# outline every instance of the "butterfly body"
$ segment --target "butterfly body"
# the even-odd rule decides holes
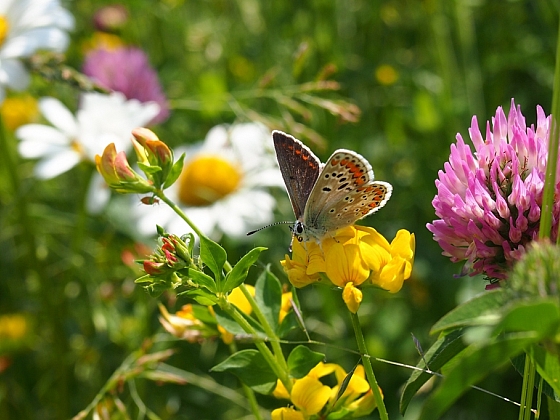
[[[378,210],[386,204],[392,194],[392,185],[382,181],[375,181],[372,168],[368,161],[358,153],[344,149],[337,149],[324,164],[303,143],[291,136],[279,131],[273,131],[273,139],[279,165],[296,218],[292,231],[298,240],[305,241],[313,239],[320,242],[328,234],[344,227],[350,226],[362,218]]]

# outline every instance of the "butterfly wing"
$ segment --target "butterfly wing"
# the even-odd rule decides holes
[[[321,170],[321,163],[311,150],[298,140],[291,136],[280,131],[273,131],[273,140],[278,162],[292,206],[297,221],[302,218],[307,201]]]
[[[390,198],[392,191],[392,186],[388,183],[380,181],[374,181],[374,174],[371,166],[367,160],[357,153],[349,150],[340,149],[335,151],[325,164],[308,198],[303,219],[304,224],[308,235],[320,239],[328,232],[352,225],[357,221],[383,207]]]

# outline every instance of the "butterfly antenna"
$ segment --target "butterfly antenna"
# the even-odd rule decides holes
[[[270,227],[282,224],[292,224],[295,222],[285,221],[280,221],[262,227],[258,229],[249,232],[245,235],[249,236],[260,231]]]

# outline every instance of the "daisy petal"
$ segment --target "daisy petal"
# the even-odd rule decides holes
[[[50,97],[44,97],[39,102],[39,107],[44,117],[53,125],[58,128],[64,133],[70,137],[75,137],[77,134],[77,125],[76,120],[72,114],[58,99]]]
[[[41,179],[51,179],[69,170],[80,162],[80,157],[78,153],[72,150],[65,150],[58,154],[49,156],[37,163],[35,167],[35,175]]]

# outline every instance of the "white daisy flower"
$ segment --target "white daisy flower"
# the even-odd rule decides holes
[[[18,149],[22,157],[30,159],[39,159],[34,169],[35,175],[41,179],[53,178],[69,170],[82,161],[94,162],[95,154],[101,155],[107,144],[114,143],[118,150],[131,150],[131,132],[134,128],[146,125],[159,111],[159,107],[155,102],[142,103],[136,100],[127,100],[119,91],[110,94],[88,93],[82,95],[79,108],[75,116],[57,99],[49,97],[40,99],[39,106],[42,116],[53,125],[33,124],[24,125],[15,132],[20,141]],[[93,189],[88,193],[88,208],[94,212],[99,211],[106,203],[109,197],[108,190],[101,190],[100,177],[97,173],[92,182]]]
[[[183,171],[177,182],[166,191],[167,196],[176,203],[202,232],[215,239],[219,239],[222,234],[238,238],[246,237],[248,231],[270,223],[273,219],[273,210],[276,204],[274,197],[267,191],[267,187],[282,187],[283,182],[274,153],[270,131],[261,124],[251,123],[229,125],[222,125],[212,128],[203,143],[189,148],[176,148],[173,153],[179,157],[184,151],[186,155]],[[135,206],[139,232],[145,235],[154,235],[156,224],[164,227],[167,231],[182,234],[190,230],[186,223],[172,210],[164,204],[157,206]]]
[[[26,88],[29,82],[29,74],[20,60],[22,58],[28,57],[37,51],[42,49],[62,52],[67,48],[69,41],[67,31],[74,29],[74,17],[60,5],[60,0],[0,0],[0,103],[4,101],[6,87],[21,91]]]

